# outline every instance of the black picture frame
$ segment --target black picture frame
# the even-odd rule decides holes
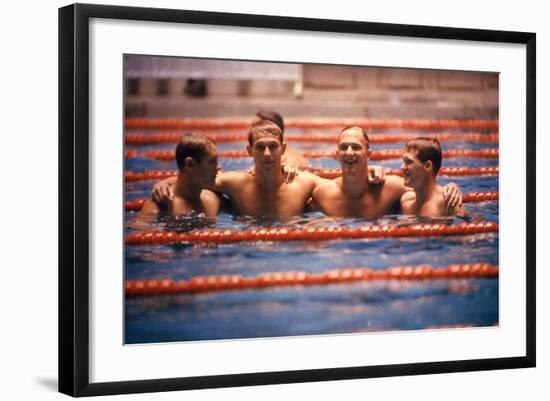
[[[500,31],[333,20],[164,9],[76,4],[59,9],[59,339],[59,391],[72,396],[85,396],[242,386],[410,375],[534,367],[536,362],[535,258],[536,240],[535,124],[536,114],[536,33]],[[89,383],[89,193],[89,41],[89,23],[91,18],[148,21],[309,31],[477,41],[522,44],[526,49],[526,146],[527,154],[526,177],[526,256],[526,355],[518,357],[388,365],[254,373],[95,383]]]

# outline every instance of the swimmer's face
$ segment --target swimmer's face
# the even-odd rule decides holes
[[[407,151],[403,153],[402,160],[401,169],[404,175],[404,185],[415,188],[425,180],[426,176],[430,174],[431,168],[431,161],[424,162],[420,161],[414,151],[408,152]]]
[[[255,167],[263,170],[280,169],[282,155],[286,149],[286,143],[281,143],[279,137],[270,133],[263,133],[262,132],[254,134],[252,145],[248,145],[247,148],[249,154],[254,160]]]
[[[216,147],[212,146],[207,153],[201,160],[197,165],[194,173],[199,180],[203,186],[212,186],[215,184],[216,176],[220,169]]]
[[[363,172],[367,170],[367,162],[371,152],[362,132],[360,129],[351,128],[343,132],[339,135],[336,156],[341,165],[342,173]]]

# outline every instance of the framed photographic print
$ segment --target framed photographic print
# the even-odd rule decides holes
[[[59,9],[59,196],[59,391],[75,396],[83,396],[529,367],[535,366],[535,34],[528,33],[176,10],[77,4]]]

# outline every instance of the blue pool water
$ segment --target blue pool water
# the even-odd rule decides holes
[[[486,326],[498,325],[498,278],[480,279],[446,279],[423,281],[374,281],[312,286],[281,287],[205,293],[126,298],[125,311],[125,344],[161,342],[347,333],[378,331],[431,329],[453,325]],[[381,269],[396,266],[429,264],[437,268],[457,263],[490,263],[498,266],[498,233],[438,238],[337,240],[319,242],[272,242],[207,245],[125,246],[125,280],[161,278],[185,281],[196,275],[239,274],[245,276],[256,276],[264,272],[301,271],[317,273],[332,269],[362,267]],[[184,219],[169,219],[155,223],[155,227],[169,227],[183,230],[203,226],[241,230],[261,226],[282,226],[293,228],[316,226],[335,226],[350,227],[374,224],[410,224],[416,221],[404,216],[386,216],[372,223],[358,219],[332,219],[318,213],[310,213],[286,223],[267,222],[248,218],[237,218],[224,213],[213,223],[196,216]],[[498,191],[498,176],[475,176],[471,177],[439,177],[439,183],[456,182],[464,193],[478,191]],[[470,216],[466,219],[498,222],[498,201],[466,204]],[[175,170],[175,163],[130,158],[126,163],[126,171]],[[149,198],[152,181],[125,184],[125,200]],[[443,166],[498,166],[498,159],[450,158],[443,161]],[[248,158],[220,159],[224,170],[247,168],[252,165]],[[463,148],[476,149],[498,146],[469,142],[443,143],[443,149]],[[333,144],[291,143],[298,149],[334,149]],[[313,165],[331,168],[339,168],[334,160],[327,158],[310,161]],[[218,144],[219,151],[244,149],[243,143],[232,142]],[[146,146],[127,146],[127,149],[173,149],[171,144]],[[371,162],[390,168],[399,168],[400,160]],[[373,149],[401,148],[404,144],[374,144]],[[127,226],[135,217],[136,212],[125,212]],[[465,221],[459,218],[449,219],[445,224],[455,224]],[[129,228],[125,228],[125,235],[134,231]],[[302,133],[301,129],[288,134]]]

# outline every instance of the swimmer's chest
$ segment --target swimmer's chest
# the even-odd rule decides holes
[[[340,191],[334,193],[323,201],[323,208],[326,214],[343,217],[362,217],[368,219],[372,219],[391,212],[395,202],[395,197],[389,191],[377,190],[365,194],[359,197],[347,197]]]
[[[428,202],[421,205],[417,204],[416,199],[413,197],[409,202],[405,202],[402,206],[402,214],[435,217],[444,216],[446,213],[443,196],[437,196],[432,199]]]
[[[289,184],[284,184],[275,191],[267,191],[263,190],[254,184],[248,184],[243,186],[235,198],[240,213],[255,216],[276,216],[281,217],[294,215],[303,213],[305,208],[306,202],[310,195],[306,188],[297,185]]]

